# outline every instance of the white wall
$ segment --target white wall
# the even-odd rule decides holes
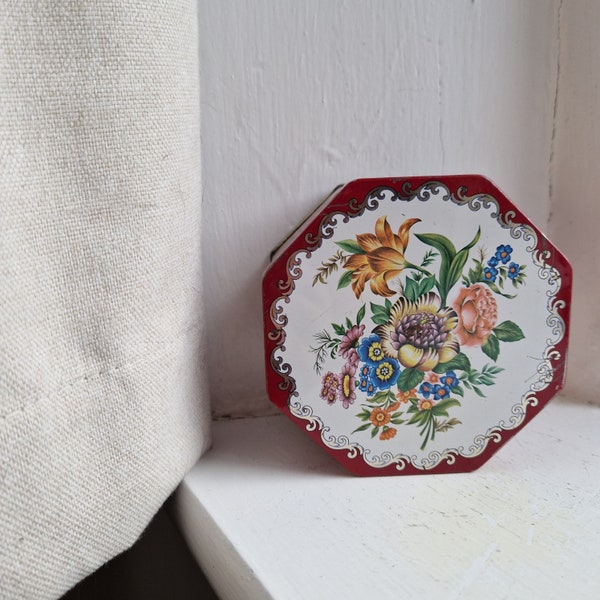
[[[199,0],[201,58],[205,287],[213,409],[217,416],[271,412],[265,393],[262,342],[261,276],[270,251],[335,185],[359,177],[479,172],[491,178],[545,230],[549,214],[550,163],[558,60],[558,1],[398,0],[291,0],[249,1]]]
[[[559,92],[557,100],[556,132],[552,165],[553,178],[550,229],[553,239],[570,260],[574,270],[574,291],[571,315],[571,337],[567,391],[576,399],[600,404],[600,397],[597,392],[600,376],[598,361],[600,354],[600,312],[597,299],[600,294],[600,266],[598,246],[600,239],[600,35],[597,28],[600,23],[600,3],[595,0],[564,0],[561,11],[560,26],[561,43]]]

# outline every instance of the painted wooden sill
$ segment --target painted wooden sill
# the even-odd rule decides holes
[[[214,423],[214,448],[200,460],[180,486],[174,505],[179,524],[191,548],[218,594],[225,600],[282,599],[426,598],[430,599],[475,598],[600,598],[597,557],[600,552],[600,407],[558,398],[479,470],[470,474],[375,478],[352,477],[284,417],[278,416]]]

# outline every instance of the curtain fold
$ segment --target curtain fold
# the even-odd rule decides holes
[[[200,264],[200,117],[196,3],[191,0],[166,2],[123,0],[43,2],[4,0],[0,22],[0,598],[55,598],[136,540],[157,509],[209,444],[210,413],[203,357]]]

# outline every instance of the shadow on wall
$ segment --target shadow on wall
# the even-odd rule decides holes
[[[492,179],[544,230],[549,214],[548,190],[557,66],[556,34],[559,0],[541,4],[510,0],[500,3],[464,2],[447,3],[399,2],[307,2],[240,3],[200,1],[200,36],[202,133],[204,293],[207,321],[208,363],[215,416],[270,413],[265,391],[262,336],[261,278],[270,251],[334,186],[361,177],[480,173]]]

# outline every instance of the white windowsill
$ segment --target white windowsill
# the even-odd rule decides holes
[[[470,474],[359,478],[350,475],[283,415],[214,423],[214,446],[189,473],[178,490],[174,505],[179,525],[197,559],[221,599],[248,600],[270,598],[285,600],[425,598],[429,599],[479,598],[599,598],[598,558],[600,551],[600,407],[557,398],[480,469]]]

